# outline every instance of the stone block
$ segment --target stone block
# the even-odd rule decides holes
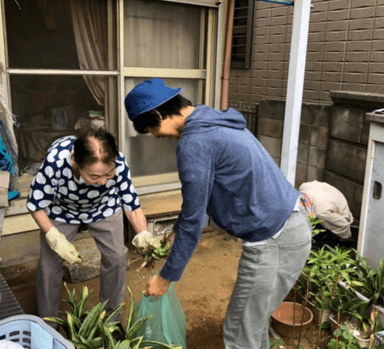
[[[329,95],[333,102],[334,106],[342,106],[347,108],[360,109],[366,112],[370,112],[378,108],[382,108],[384,101],[384,95],[379,89],[380,86],[371,86],[375,89],[372,91],[368,91],[370,86],[368,84],[367,88],[367,92],[342,91],[340,86],[333,88],[329,85]],[[325,88],[323,84],[323,91]]]
[[[284,120],[285,110],[285,101],[267,99],[269,100],[264,100],[260,101],[259,108],[259,115],[260,117],[264,117],[274,119]]]
[[[363,128],[363,123],[365,116],[365,112],[362,110],[348,108],[338,107],[333,107],[332,112],[329,131],[329,135],[335,138],[341,139],[356,143],[361,143],[362,134]]]
[[[364,116],[362,131],[361,137],[361,141],[360,143],[366,146],[368,146],[369,136],[370,127],[370,123]]]
[[[259,135],[268,136],[281,139],[283,134],[283,121],[281,120],[272,119],[264,117],[260,117],[259,116],[258,121],[257,131]]]
[[[331,116],[332,106],[328,105],[311,105],[311,109],[312,109],[314,114],[313,125],[327,127],[329,127],[329,124]]]
[[[82,254],[84,258],[82,264],[70,265],[64,261],[63,265],[63,280],[70,283],[77,283],[92,279],[96,277],[100,276],[100,270],[101,254],[96,245],[94,238],[92,236],[76,240],[75,240],[74,244],[78,251]],[[124,247],[125,258],[126,264],[126,269],[130,268],[129,267],[129,261],[130,261],[128,248]]]
[[[327,147],[328,137],[328,128],[325,127],[313,126],[311,127],[310,144],[310,145],[315,146],[322,148],[326,148]]]
[[[363,187],[363,185],[356,184],[355,189],[354,199],[351,205],[350,209],[352,213],[355,218],[355,220],[360,221],[361,209],[362,205]]]
[[[301,112],[301,116],[300,123],[303,124],[311,125],[313,122],[313,114],[310,107],[310,104],[303,103],[302,106]]]
[[[271,156],[274,157],[281,157],[281,148],[282,142],[280,139],[264,136],[258,136],[258,138],[260,142]]]
[[[326,149],[311,146],[310,145],[309,150],[308,164],[311,166],[323,169],[325,168],[326,153]]]
[[[300,164],[306,165],[308,164],[309,146],[304,144],[299,144],[298,147],[297,159],[297,163]]]
[[[364,178],[365,169],[366,161],[366,149],[360,146],[356,146],[350,143],[340,142],[336,140],[329,140],[328,145],[326,159],[326,169],[334,172],[337,174],[345,176],[348,178],[356,180],[363,182]]]
[[[307,166],[302,164],[300,164],[298,163],[296,167],[295,186],[296,189],[298,189],[302,183],[306,182],[307,178]]]
[[[310,126],[308,125],[302,124],[300,125],[299,138],[299,143],[303,144],[307,144],[307,146],[310,142]]]
[[[319,181],[323,181],[324,173],[325,170],[323,169],[317,168],[312,166],[308,166],[307,173],[307,182],[310,182],[315,180]]]

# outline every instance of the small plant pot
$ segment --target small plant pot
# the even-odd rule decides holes
[[[379,309],[379,314],[378,319],[383,329],[384,327],[384,310],[381,306]]]
[[[369,347],[370,339],[364,339],[357,335],[355,335],[351,330],[350,332],[355,338],[358,344],[363,348],[367,348]],[[337,319],[335,314],[331,314],[329,318],[331,326],[331,332],[333,336],[338,327]],[[357,321],[357,319],[352,317],[348,319],[348,321],[355,322]]]
[[[307,300],[307,306],[311,311],[313,314],[313,318],[314,316],[313,322],[319,326],[324,322],[327,321],[329,322],[329,317],[332,312],[330,309],[325,309],[321,315],[321,309],[317,308],[314,303],[313,303],[309,300]],[[301,299],[301,304],[304,300],[305,302],[305,297],[301,294],[299,292],[299,296]]]
[[[297,337],[300,333],[304,333],[305,330],[310,326],[313,321],[313,313],[305,306],[303,317],[303,307],[300,303],[286,302],[282,302],[273,314],[272,317],[275,329],[281,336],[286,337]]]

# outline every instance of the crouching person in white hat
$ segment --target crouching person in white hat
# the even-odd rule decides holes
[[[27,207],[41,230],[40,246],[41,250],[37,279],[37,299],[39,315],[43,317],[58,317],[60,297],[60,287],[63,273],[62,266],[63,259],[70,264],[82,263],[82,257],[72,243],[81,224],[86,224],[101,253],[101,270],[100,301],[103,302],[109,299],[106,308],[107,314],[124,301],[126,284],[126,269],[124,251],[123,210],[135,230],[141,236],[152,236],[148,231],[147,222],[140,205],[138,197],[131,180],[129,167],[122,153],[118,151],[114,137],[102,128],[91,127],[80,131],[78,137],[70,136],[58,139],[50,146],[40,169],[34,178],[28,196]],[[114,321],[121,321],[121,314],[118,314]],[[53,328],[57,325],[49,322]]]

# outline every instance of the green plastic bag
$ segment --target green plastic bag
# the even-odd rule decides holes
[[[138,336],[144,336],[144,340],[149,340],[156,341],[172,345],[180,345],[184,349],[186,349],[186,321],[184,312],[176,294],[172,283],[171,283],[167,293],[160,297],[151,296],[147,297],[143,295],[138,305],[138,309],[136,317],[139,319],[153,313],[153,318],[146,322],[142,329],[138,332]]]

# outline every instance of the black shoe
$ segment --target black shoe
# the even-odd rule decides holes
[[[117,329],[111,333],[115,340],[118,341],[123,341],[125,338],[125,331],[121,323],[117,323],[117,325],[115,325],[119,328]]]

